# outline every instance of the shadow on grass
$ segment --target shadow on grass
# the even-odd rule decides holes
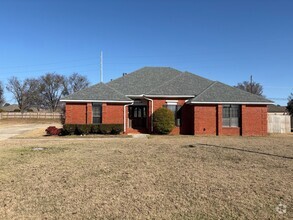
[[[281,158],[288,159],[293,159],[293,157],[289,156],[278,155],[269,153],[262,152],[250,150],[238,148],[225,146],[220,146],[216,145],[204,144],[198,143],[195,145],[188,145],[188,147],[193,148],[198,146],[213,147],[224,149],[226,149],[238,151],[250,153],[256,154],[269,156]]]

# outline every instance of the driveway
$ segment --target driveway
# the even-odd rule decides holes
[[[22,134],[26,132],[41,128],[44,128],[44,131],[49,125],[47,124],[6,124],[4,125],[0,125],[0,141],[8,139],[17,135]]]

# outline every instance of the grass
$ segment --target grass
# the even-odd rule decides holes
[[[20,118],[18,119],[1,119],[0,122],[0,126],[14,125],[25,124],[51,124],[49,123],[57,124],[61,124],[61,120],[59,119],[24,119],[26,118],[22,119]]]
[[[293,135],[286,136],[252,137],[228,137],[152,136],[148,139],[139,139],[122,138],[89,140],[77,139],[48,138],[48,141],[38,140],[12,139],[0,142],[0,213],[1,219],[118,219],[293,219],[293,158]],[[276,206],[280,203],[287,205],[287,212],[283,215],[276,213]],[[44,147],[44,151],[33,151],[34,147]]]

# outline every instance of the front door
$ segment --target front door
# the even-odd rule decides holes
[[[129,115],[130,127],[134,129],[139,129],[146,128],[147,120],[147,106],[129,106]]]

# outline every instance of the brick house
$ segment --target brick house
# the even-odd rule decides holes
[[[145,67],[129,74],[125,74],[121,77],[105,84],[100,83],[63,98],[61,101],[66,102],[66,124],[124,124],[124,133],[152,133],[153,129],[152,113],[159,108],[165,107],[173,111],[175,115],[175,123],[176,125],[171,134],[212,135],[228,135],[261,136],[267,135],[267,105],[273,102],[264,98],[224,84],[220,82],[209,80],[188,72],[182,72],[171,68],[163,67]]]

